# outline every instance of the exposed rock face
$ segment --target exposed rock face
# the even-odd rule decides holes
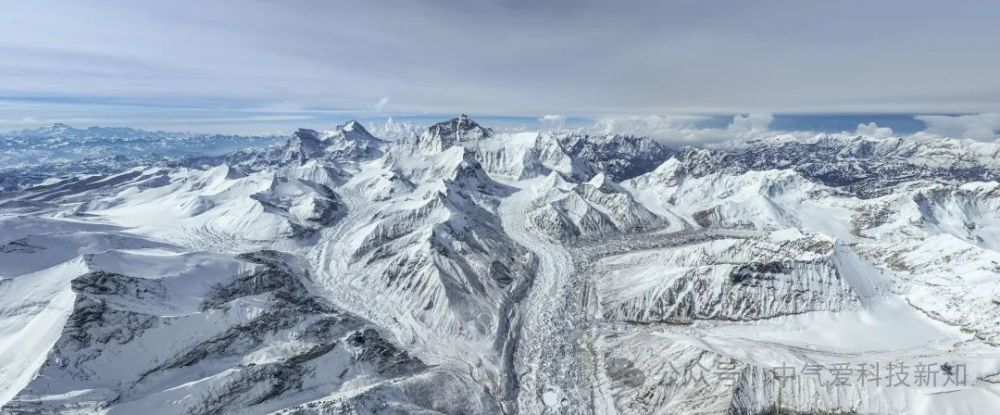
[[[604,136],[586,136],[570,135],[560,139],[560,144],[568,154],[578,157],[591,163],[615,181],[627,180],[653,170],[673,155],[674,151],[649,138],[630,135],[611,134]]]
[[[605,319],[641,323],[689,323],[695,320],[755,320],[818,311],[837,311],[860,307],[859,296],[841,276],[834,259],[833,241],[806,237],[797,240],[775,241],[768,239],[723,239],[677,247],[606,257],[595,264],[598,292]]]
[[[545,192],[534,203],[534,210],[528,214],[535,226],[555,238],[568,241],[580,238],[597,238],[623,232],[642,231],[661,224],[664,220],[659,218],[633,199],[628,192],[612,182],[602,173],[587,182],[574,184],[564,181],[558,173],[552,172],[542,183]]]
[[[811,140],[772,139],[753,142],[734,150],[710,150],[684,147],[676,156],[695,177],[715,172],[740,173],[752,170],[786,169],[798,172],[805,177],[830,186],[844,188],[863,197],[877,196],[892,192],[896,186],[917,179],[971,181],[988,181],[1000,178],[1000,165],[995,162],[998,150],[996,146],[982,145],[971,146],[951,141],[915,142],[899,138],[879,139],[857,136],[818,135]]]
[[[372,159],[381,156],[386,142],[373,136],[359,123],[353,120],[343,125],[337,126],[333,131],[323,132],[306,129],[300,129],[294,133],[285,146],[282,157],[285,162],[303,164],[312,159],[319,159],[349,161],[356,161]]]
[[[493,134],[492,130],[481,126],[466,115],[462,114],[453,119],[432,125],[422,134],[413,138],[407,142],[413,151],[434,152],[440,152],[457,145],[462,146],[475,147],[479,141],[490,138]]]
[[[292,135],[285,147],[284,154],[284,160],[302,163],[310,159],[316,158],[322,155],[325,147],[322,139],[320,133],[314,130],[304,129],[300,129]]]
[[[375,400],[390,408],[397,397],[370,390],[333,399],[322,398],[336,389],[318,394],[312,389],[319,383],[335,388],[357,383],[376,385],[385,380],[439,373],[384,338],[367,321],[342,311],[310,293],[308,272],[290,256],[272,250],[239,255],[239,259],[254,264],[247,272],[232,276],[209,288],[200,309],[176,316],[150,312],[148,305],[137,301],[174,302],[183,290],[166,281],[121,275],[98,271],[75,278],[71,284],[78,297],[61,336],[41,370],[41,376],[4,407],[9,413],[47,413],[80,410],[125,410],[158,403],[177,393],[193,393],[199,398],[174,408],[179,412],[210,413],[241,411],[257,412],[278,409],[274,402],[304,402],[319,399],[315,405],[328,405],[359,400]],[[126,356],[132,364],[112,372],[101,369]],[[85,394],[57,397],[53,395],[78,388],[87,388]],[[217,375],[190,384],[206,370],[217,371]],[[169,386],[170,393],[158,392]]]

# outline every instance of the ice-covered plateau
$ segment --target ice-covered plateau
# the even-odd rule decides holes
[[[381,139],[354,121],[327,131],[298,130],[282,146],[215,157],[176,159],[167,163],[124,162],[120,157],[82,173],[56,168],[26,172],[0,193],[0,413],[9,414],[865,414],[996,415],[1000,409],[1000,144],[947,140],[925,141],[823,133],[807,139],[773,134],[723,147],[669,147],[644,137],[550,132],[499,133],[463,115],[413,134]],[[112,130],[119,140],[143,142],[139,131],[89,129],[90,138]],[[64,126],[54,126],[44,137],[68,137]]]

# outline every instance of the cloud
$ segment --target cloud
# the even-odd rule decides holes
[[[996,140],[1000,134],[1000,113],[983,113],[977,114],[951,116],[943,115],[920,115],[913,118],[926,123],[925,133],[944,137],[957,138],[968,138],[981,141],[987,141]]]
[[[604,117],[597,120],[594,125],[585,131],[603,134],[630,134],[647,136],[667,145],[711,145],[736,140],[745,140],[768,132],[770,125],[774,118],[772,114],[760,113],[733,116],[728,125],[724,128],[702,126],[706,123],[715,120],[720,117],[693,115],[651,116],[626,116]]]
[[[592,128],[596,132],[605,134],[624,133],[654,137],[667,136],[677,131],[693,128],[697,122],[708,120],[708,117],[700,116],[676,115],[669,116],[649,115],[642,116],[636,115],[623,115],[619,116],[610,116],[598,118]]]
[[[390,99],[389,97],[383,97],[378,101],[374,107],[376,113],[378,113],[382,112],[385,106],[389,103]]]
[[[769,130],[770,125],[774,119],[773,114],[761,113],[753,113],[748,115],[735,115],[729,127],[730,130],[736,132],[761,132]]]
[[[857,125],[856,134],[876,138],[891,138],[894,134],[893,129],[886,127],[880,127],[874,122],[870,122]]]
[[[1000,11],[999,2],[979,2],[962,6],[922,0],[874,2],[847,0],[840,2],[662,2],[577,0],[476,2],[387,0],[300,1],[295,8],[281,2],[229,0],[171,3],[95,0],[96,4],[38,0],[11,3],[0,18],[0,95],[153,101],[166,104],[196,100],[219,102],[283,103],[315,110],[373,111],[373,97],[392,95],[392,110],[404,113],[559,114],[600,116],[608,114],[723,113],[856,111],[965,112],[1000,111],[1000,72],[983,69],[1000,66],[1000,55],[991,52],[990,40],[1000,38],[1000,26],[991,21]],[[760,128],[748,115],[733,128]],[[912,31],[912,27],[936,27],[934,31]],[[25,114],[5,113],[3,118],[19,118]],[[176,111],[168,104],[164,116]]]
[[[544,126],[555,129],[561,129],[565,127],[567,119],[565,116],[561,115],[552,114],[548,114],[538,118],[538,121]]]

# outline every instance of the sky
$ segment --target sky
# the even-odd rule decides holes
[[[123,0],[69,1],[0,1],[0,129],[15,129],[60,122],[76,125],[120,125],[185,131],[255,133],[286,131],[300,126],[317,128],[349,118],[406,117],[464,113],[555,121],[561,118],[601,120],[690,115],[775,114],[910,114],[927,119],[946,132],[994,133],[999,126],[988,120],[1000,111],[1000,1],[868,1],[735,1],[453,0],[281,1],[237,0],[157,2]]]

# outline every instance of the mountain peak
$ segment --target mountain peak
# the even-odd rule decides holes
[[[597,189],[607,192],[623,193],[624,191],[619,184],[614,182],[608,175],[601,171],[588,181],[587,184]]]
[[[347,139],[356,140],[380,140],[372,135],[363,125],[355,120],[350,120],[342,125],[336,127],[333,134],[342,136]]]
[[[318,131],[311,129],[304,128],[300,128],[292,135],[300,139],[313,140],[319,140],[320,135]]]
[[[355,129],[359,129],[362,131],[367,132],[367,130],[359,123],[355,120],[350,120],[342,126],[342,130],[347,131],[354,131]]]
[[[447,121],[437,123],[431,126],[428,131],[432,135],[443,137],[445,136],[457,139],[459,141],[464,141],[490,137],[493,133],[492,129],[483,127],[466,114],[460,114],[460,115]]]
[[[299,128],[285,144],[284,154],[283,158],[288,161],[294,160],[303,163],[307,160],[321,156],[325,150],[319,132],[311,129]]]
[[[300,162],[310,159],[324,157],[332,157],[338,159],[351,159],[355,160],[379,157],[382,153],[379,147],[385,142],[372,135],[358,122],[353,119],[344,124],[336,126],[334,130],[321,133],[310,129],[299,129],[286,144],[284,159],[289,160],[296,160]]]
[[[326,138],[349,142],[344,144],[345,145],[356,147],[359,146],[365,148],[374,148],[384,143],[384,140],[374,136],[359,122],[351,120],[343,125],[336,127],[334,135]]]
[[[66,124],[62,123],[53,123],[46,126],[37,128],[32,130],[25,130],[21,131],[26,135],[33,135],[48,136],[65,133],[69,132],[76,131],[76,129]]]
[[[462,114],[449,120],[437,123],[429,127],[423,135],[418,141],[421,147],[441,151],[450,147],[467,142],[472,142],[491,137],[493,133],[492,129],[483,127],[465,114]]]

